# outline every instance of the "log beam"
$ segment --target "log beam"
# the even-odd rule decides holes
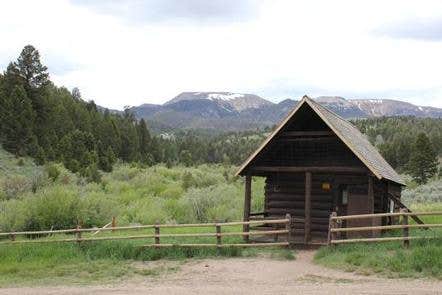
[[[373,214],[374,212],[374,189],[373,178],[372,176],[368,176],[368,214]]]
[[[368,176],[368,214],[374,214],[374,189],[373,178],[372,176]],[[370,226],[373,226],[375,223],[375,221],[373,217],[369,222],[370,222]],[[376,236],[376,232],[372,230],[371,234],[372,238]]]
[[[337,166],[325,166],[321,167],[319,166],[305,167],[299,166],[295,167],[287,166],[257,166],[251,168],[251,172],[320,172],[325,172],[358,173],[367,173],[367,169],[363,167],[359,167]]]
[[[243,221],[249,221],[250,217],[251,209],[251,185],[252,179],[251,175],[246,175],[245,180],[245,190],[244,209],[244,214]],[[244,224],[243,227],[243,232],[249,232],[250,228],[248,224]],[[244,236],[244,239],[247,243],[249,240],[249,236]]]
[[[304,234],[305,242],[306,244],[310,242],[311,238],[311,191],[312,175],[309,171],[305,173],[305,217]]]
[[[336,135],[331,131],[287,131],[282,133],[282,136],[331,136]]]

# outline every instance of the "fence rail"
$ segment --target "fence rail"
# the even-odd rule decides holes
[[[108,224],[101,228],[81,228],[78,226],[74,229],[35,231],[28,231],[0,233],[0,237],[9,237],[9,240],[0,242],[0,244],[41,243],[80,242],[111,240],[148,239],[153,239],[153,244],[144,245],[144,247],[165,247],[178,246],[189,247],[193,246],[200,247],[251,247],[274,246],[288,246],[289,242],[291,219],[289,214],[285,219],[272,219],[264,220],[217,223],[185,224],[157,224],[145,225],[123,226],[117,226],[114,218],[110,228]],[[271,235],[276,237],[279,235],[286,235],[287,239],[283,242],[276,241],[267,243],[229,244],[222,243],[222,237],[239,236],[247,237],[252,236],[266,236]],[[273,225],[280,224],[285,225],[285,229],[279,229],[259,231],[222,232],[222,227],[228,227],[242,225],[253,225],[264,224]],[[193,244],[183,243],[174,244],[166,243],[161,243],[161,238],[183,238],[185,237],[211,237],[216,238],[216,243],[212,244],[204,243],[197,243]],[[154,229],[154,234],[147,234],[120,236],[112,236],[96,237],[97,232],[107,231],[140,230],[138,229]],[[215,232],[193,233],[161,233],[161,228],[194,228],[197,227],[214,227]],[[38,238],[34,239],[16,239],[17,236],[40,236],[50,234],[75,234],[75,238],[51,239]],[[87,233],[92,232],[91,237],[83,237],[81,233]]]
[[[442,212],[410,212],[402,208],[400,212],[392,213],[365,214],[357,215],[336,216],[336,212],[331,213],[329,224],[328,244],[341,244],[363,242],[378,242],[399,241],[403,241],[404,246],[408,248],[410,240],[438,238],[435,236],[409,236],[409,229],[418,228],[428,229],[431,228],[442,228],[442,224],[409,224],[408,217],[412,217],[414,219],[418,216],[442,216]],[[374,226],[346,227],[342,227],[342,221],[351,220],[369,219],[373,220],[380,217],[402,217],[401,224]],[[371,232],[371,237],[367,237],[346,239],[338,238],[338,233],[346,233],[348,232]],[[381,231],[394,230],[397,229],[402,229],[402,236],[396,237],[376,237],[374,233],[378,233]]]

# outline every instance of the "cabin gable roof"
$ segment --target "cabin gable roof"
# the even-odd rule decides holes
[[[304,96],[298,104],[266,139],[261,145],[241,166],[235,175],[243,175],[247,173],[247,168],[259,155],[272,140],[290,121],[298,111],[302,105],[307,104],[351,151],[378,179],[385,179],[399,184],[404,185],[403,181],[397,173],[386,161],[377,150],[358,129],[349,122],[308,97]]]

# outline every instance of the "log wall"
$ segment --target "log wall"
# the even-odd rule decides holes
[[[270,217],[277,217],[284,216],[287,212],[293,217],[299,219],[304,219],[305,215],[305,174],[301,174],[285,175],[276,175],[267,177],[265,188],[265,210]],[[319,238],[325,238],[328,230],[328,222],[330,214],[333,208],[333,190],[326,191],[321,188],[322,182],[330,182],[330,177],[312,174],[311,197],[311,235],[312,239]],[[304,229],[304,223],[299,222],[294,224],[294,235],[303,238],[305,234]]]
[[[338,215],[346,215],[347,213],[340,202],[340,187],[347,186],[349,193],[368,194],[368,176],[354,175],[314,174],[312,174],[311,197],[311,234],[312,240],[322,240],[326,239],[328,232],[328,227],[330,214],[338,208]],[[266,177],[265,192],[265,212],[272,218],[280,218],[289,213],[293,218],[304,219],[305,215],[305,173],[281,174],[276,173]],[[388,212],[390,203],[386,199],[387,185],[385,182],[374,179],[373,183],[374,193],[374,213]],[[293,235],[299,238],[303,238],[305,234],[304,229],[304,223],[299,222],[294,224],[294,230]],[[322,188],[322,183],[330,183],[331,187],[329,191]],[[385,218],[378,222],[384,225],[390,222]]]

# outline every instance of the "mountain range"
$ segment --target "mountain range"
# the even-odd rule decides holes
[[[254,129],[276,124],[297,104],[297,100],[287,99],[278,103],[274,103],[257,95],[226,92],[184,92],[162,105],[154,104],[144,104],[130,109],[138,119],[144,118],[152,128],[157,130],[188,129],[209,129],[231,131]],[[347,119],[387,116],[408,116],[442,118],[442,108],[418,106],[403,101],[387,99],[347,99],[337,96],[322,96],[313,99],[334,112]]]

